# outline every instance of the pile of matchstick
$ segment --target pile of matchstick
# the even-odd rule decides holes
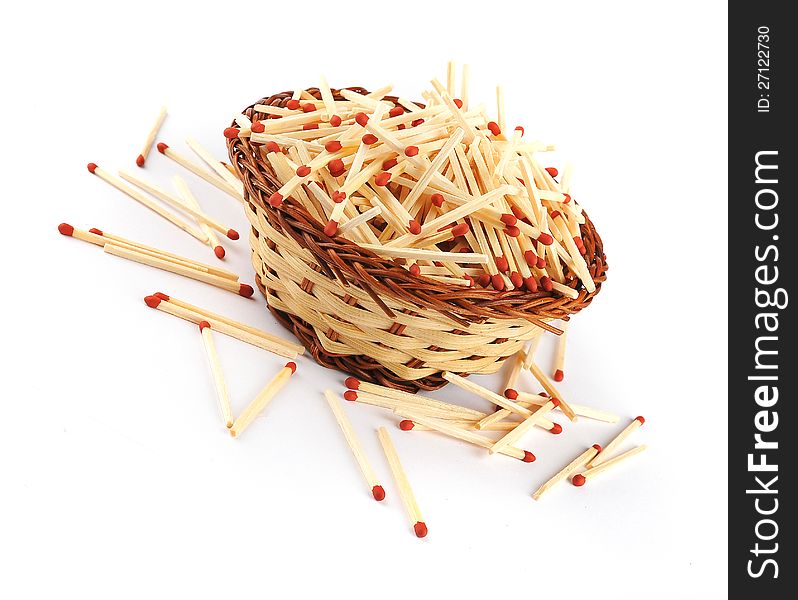
[[[454,65],[450,64],[446,86],[433,78],[431,89],[423,93],[425,107],[401,97],[396,102],[384,100],[390,86],[366,95],[347,89],[337,91],[344,100],[337,100],[323,77],[319,86],[321,101],[301,89],[283,106],[255,105],[253,120],[240,113],[224,134],[229,138],[246,138],[259,147],[282,185],[267,200],[272,207],[280,207],[289,197],[303,206],[324,228],[328,236],[340,235],[384,258],[399,259],[409,271],[444,284],[490,287],[495,290],[553,291],[573,299],[579,296],[574,286],[567,285],[569,273],[578,278],[589,293],[597,289],[588,269],[580,227],[586,221],[582,208],[570,194],[571,168],[543,167],[538,158],[554,146],[524,139],[524,127],[507,128],[502,89],[497,89],[496,119],[491,119],[485,107],[469,104],[468,71],[464,69],[459,95],[455,90]]]

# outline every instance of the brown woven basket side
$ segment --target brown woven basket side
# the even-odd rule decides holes
[[[547,321],[568,316],[585,308],[600,289],[607,269],[602,241],[588,217],[581,228],[588,268],[596,284],[596,292],[588,293],[574,274],[564,267],[565,284],[579,292],[575,300],[553,293],[516,290],[500,292],[447,284],[412,275],[408,270],[340,236],[331,238],[324,233],[324,224],[313,218],[301,204],[289,197],[278,210],[268,205],[268,197],[281,186],[268,161],[263,158],[261,147],[245,138],[227,140],[230,158],[244,187],[252,230],[253,264],[258,274],[257,284],[269,301],[269,308],[282,324],[291,330],[321,365],[353,374],[362,379],[401,389],[436,389],[446,384],[435,364],[455,365],[460,373],[496,371],[505,357],[515,353],[538,330],[551,328]],[[473,347],[468,345],[469,337],[456,344],[457,360],[448,358],[453,350],[432,345],[407,350],[409,356],[421,356],[400,364],[386,360],[384,356],[372,356],[350,340],[351,348],[338,342],[352,333],[344,323],[324,329],[317,318],[320,297],[332,299],[331,293],[354,307],[374,306],[374,318],[386,320],[386,327],[372,329],[375,339],[384,339],[383,332],[391,333],[389,341],[368,345],[377,355],[388,354],[398,346],[414,345],[403,336],[407,326],[430,327],[430,319],[443,319],[456,336],[473,336]],[[257,104],[284,106],[293,93],[286,92],[261,99]],[[289,263],[292,279],[298,270],[311,267],[301,280],[293,283],[286,275]],[[314,311],[301,315],[301,288]],[[279,299],[290,290],[299,304],[293,307]],[[243,113],[254,121],[263,117],[250,106]],[[319,90],[311,88],[308,93],[320,99]],[[491,339],[485,332],[493,329],[498,333]],[[336,316],[333,312],[322,320],[327,323]],[[353,87],[354,92],[367,93],[363,88]],[[335,89],[335,98],[342,99]]]

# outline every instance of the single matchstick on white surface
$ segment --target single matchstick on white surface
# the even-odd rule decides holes
[[[222,419],[228,429],[232,427],[233,423],[233,419],[231,406],[228,389],[225,381],[213,338],[210,323],[207,321],[200,321],[199,327],[208,361],[214,382],[218,405]]]
[[[588,480],[620,463],[625,460],[644,451],[648,447],[645,445],[641,445],[605,461],[601,465],[590,468],[582,473],[574,475],[572,479],[573,486],[582,487]]]
[[[555,382],[561,382],[564,378],[564,370],[567,336],[569,321],[563,321],[559,328],[563,331],[558,337],[555,353],[553,378]]]
[[[408,479],[390,435],[385,427],[378,428],[378,436],[404,505],[409,517],[415,533],[417,537],[422,538],[427,535],[428,529],[422,516]]]
[[[607,461],[611,458],[612,452],[627,438],[646,422],[643,416],[638,416],[628,425],[612,440],[608,443],[602,452],[587,465],[589,468],[596,467]]]
[[[582,467],[593,458],[601,451],[601,445],[595,444],[582,453],[551,478],[543,484],[532,494],[532,498],[538,500],[547,491],[560,482],[566,479],[576,471]]]
[[[364,477],[371,493],[376,501],[382,501],[385,497],[385,492],[367,458],[360,442],[356,435],[351,423],[344,410],[337,396],[331,390],[327,390],[323,393],[338,423]]]
[[[167,109],[164,105],[160,110],[153,125],[148,133],[142,150],[136,159],[136,163],[138,167],[143,168],[147,157],[156,138],[167,115]]]
[[[551,397],[556,398],[560,401],[560,410],[573,422],[577,420],[577,417],[575,413],[568,403],[564,400],[558,390],[553,385],[537,364],[533,360],[529,364],[529,370]]]
[[[292,362],[288,362],[268,384],[263,389],[234,421],[232,426],[229,430],[232,437],[239,437],[242,433],[251,423],[266,407],[274,397],[285,385],[296,370],[296,363]]]

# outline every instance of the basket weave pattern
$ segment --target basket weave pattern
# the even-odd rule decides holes
[[[414,275],[394,261],[380,257],[341,236],[331,238],[324,233],[324,227],[290,196],[277,210],[269,205],[268,197],[282,186],[263,155],[260,145],[238,137],[227,141],[230,159],[244,187],[256,281],[275,317],[294,333],[318,363],[379,384],[410,391],[438,389],[447,383],[441,376],[442,370],[460,374],[496,372],[504,359],[518,352],[527,341],[552,327],[547,322],[573,314],[587,306],[600,289],[607,268],[602,243],[589,217],[581,227],[588,268],[596,285],[596,291],[589,295],[575,275],[564,266],[565,284],[579,291],[575,300],[550,292],[507,291],[503,292],[442,283]],[[293,92],[285,92],[261,99],[258,103],[283,107]],[[242,112],[253,121],[265,116],[250,107]],[[321,93],[314,87],[307,91],[318,99]],[[354,91],[365,94],[364,88],[352,87]],[[335,89],[335,100],[343,100]]]

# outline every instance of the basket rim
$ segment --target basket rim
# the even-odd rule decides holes
[[[567,276],[564,284],[579,292],[575,300],[554,291],[502,290],[462,286],[413,275],[393,259],[381,257],[371,250],[341,236],[328,237],[324,232],[324,224],[318,222],[300,203],[289,196],[278,209],[267,203],[267,197],[281,186],[269,162],[260,155],[261,144],[250,142],[249,138],[226,139],[230,160],[245,188],[245,201],[263,211],[272,226],[289,235],[319,258],[319,265],[332,278],[336,278],[345,286],[355,281],[364,288],[389,316],[395,316],[371,291],[439,311],[467,327],[470,321],[481,321],[488,318],[505,319],[520,318],[531,321],[550,331],[560,333],[543,319],[562,319],[585,308],[600,291],[608,267],[603,250],[603,243],[586,211],[585,222],[580,228],[588,253],[587,265],[596,286],[595,292],[588,292],[577,276],[564,264],[563,269]],[[283,106],[293,96],[293,90],[265,96],[240,112],[256,121],[261,114],[253,109],[255,105]],[[346,100],[339,94],[342,88],[366,95],[368,90],[358,86],[332,89],[335,100]],[[306,92],[321,102],[319,88],[311,87]],[[386,96],[382,98],[399,106],[398,97]],[[369,265],[371,269],[358,269],[361,260]],[[384,277],[373,277],[369,270],[381,272]],[[347,269],[347,259],[355,266]],[[400,283],[389,285],[397,279]],[[458,314],[469,318],[458,318]]]

